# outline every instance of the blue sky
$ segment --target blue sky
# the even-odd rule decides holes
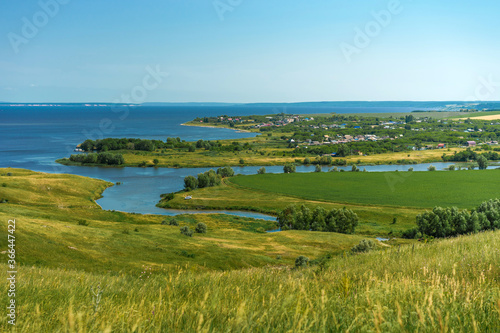
[[[320,0],[310,1],[288,0],[130,0],[113,1],[93,0],[24,0],[20,1],[3,1],[0,5],[0,101],[17,102],[102,102],[123,101],[132,95],[132,102],[273,102],[361,100],[500,100],[500,23],[498,16],[500,5],[499,1],[429,0]],[[162,73],[157,80],[147,76],[157,69]]]

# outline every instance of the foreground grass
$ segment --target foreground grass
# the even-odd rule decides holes
[[[132,214],[102,210],[94,201],[111,184],[100,180],[77,176],[47,174],[17,169],[0,169],[0,192],[0,197],[9,201],[0,205],[0,228],[6,232],[8,219],[16,219],[16,244],[18,251],[17,260],[22,264],[30,266],[83,270],[89,272],[135,272],[145,265],[157,268],[187,265],[202,270],[222,270],[284,264],[292,264],[297,256],[304,255],[314,258],[328,254],[337,254],[349,249],[361,240],[363,236],[313,232],[297,232],[267,233],[263,231],[275,228],[275,222],[218,214],[201,214],[176,216],[179,226],[160,225],[162,220],[170,221],[172,217]],[[188,237],[180,234],[179,227],[187,224],[193,231],[198,222],[206,223],[209,232]],[[0,252],[7,250],[7,237],[0,237]],[[7,253],[2,253],[0,257],[7,260]],[[79,225],[83,222],[88,225]]]
[[[200,272],[188,267],[161,267],[138,270],[134,273],[105,274],[87,273],[76,270],[54,269],[24,266],[19,269],[18,318],[16,328],[18,332],[188,332],[206,331],[277,332],[499,332],[500,326],[500,232],[496,231],[400,248],[389,248],[365,254],[332,258],[323,271],[317,266],[300,270],[274,266],[222,272]],[[101,301],[96,308],[91,292],[99,283],[103,290]],[[5,315],[0,318],[0,330],[6,332],[10,329]],[[7,292],[7,284],[2,284],[0,291],[3,300]],[[8,268],[0,263],[1,272]]]

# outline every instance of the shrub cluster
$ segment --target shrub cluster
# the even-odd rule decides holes
[[[191,237],[192,237],[193,233],[193,232],[188,226],[184,226],[180,228],[180,233],[186,236]]]
[[[195,232],[198,233],[205,233],[207,232],[207,228],[206,224],[205,224],[201,222],[197,224],[195,228]]]
[[[375,242],[371,240],[367,239],[364,239],[360,241],[360,243],[351,248],[351,252],[353,253],[357,253],[368,252],[374,249],[376,246]]]
[[[322,207],[317,207],[311,211],[307,206],[303,205],[297,208],[295,205],[290,205],[278,214],[277,221],[278,227],[284,230],[294,229],[297,230],[305,230],[331,232],[350,234],[354,233],[355,229],[358,224],[358,216],[352,210],[344,208],[340,209],[333,209],[329,211],[326,210]]]
[[[455,207],[449,208],[436,207],[431,211],[425,212],[416,216],[417,228],[408,230],[403,233],[403,237],[408,238],[416,238],[418,234],[436,237],[447,237],[487,230],[495,230],[500,228],[500,199],[494,199],[482,203],[470,212],[466,210],[461,211]]]

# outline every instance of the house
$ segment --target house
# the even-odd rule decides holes
[[[437,148],[440,149],[446,148],[446,144],[441,143],[437,145]]]
[[[474,141],[467,141],[467,146],[470,147],[476,146],[476,142]]]

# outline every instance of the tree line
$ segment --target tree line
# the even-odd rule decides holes
[[[217,172],[211,169],[203,173],[199,173],[196,177],[192,176],[188,176],[184,178],[184,187],[186,191],[190,191],[198,188],[202,188],[216,186],[221,184],[222,178],[230,177],[234,176],[234,170],[230,167],[217,168]]]
[[[303,204],[299,208],[295,205],[290,205],[279,213],[277,219],[277,226],[283,230],[305,230],[329,232],[334,232],[348,234],[353,234],[358,223],[358,215],[351,210],[346,208],[327,210],[322,207],[317,207],[312,210]]]
[[[116,165],[121,165],[125,163],[124,159],[122,155],[117,153],[102,152],[100,153],[76,154],[70,156],[69,160],[73,162],[77,162],[85,164],[93,164]]]
[[[416,217],[417,228],[406,231],[403,236],[407,238],[415,238],[418,234],[442,238],[443,237],[448,237],[488,230],[495,230],[500,228],[500,199],[494,199],[482,203],[476,208],[470,211],[464,210],[460,210],[456,207],[448,208],[436,207],[431,211],[427,211],[421,214]]]

